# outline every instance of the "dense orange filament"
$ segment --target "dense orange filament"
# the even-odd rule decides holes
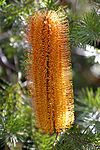
[[[73,91],[72,80],[71,69],[70,56],[68,30],[68,23],[62,22],[61,20],[55,11],[38,11],[32,16],[29,22],[28,31],[28,35],[27,33],[28,40],[32,47],[32,49],[28,55],[28,63],[29,63],[27,67],[27,77],[30,82],[30,84],[29,88],[31,92],[31,94],[33,98],[33,105],[35,113],[37,127],[41,129],[45,132],[48,133],[53,133],[55,129],[57,133],[58,132],[61,132],[60,131],[70,127],[74,120],[73,103]]]

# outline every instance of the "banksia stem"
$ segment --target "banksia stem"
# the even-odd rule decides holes
[[[32,16],[29,22],[28,31],[28,35],[27,33],[28,40],[32,47],[32,49],[28,54],[28,60],[27,60],[29,64],[27,68],[27,77],[30,82],[31,80],[29,88],[31,92],[31,94],[33,98],[33,105],[35,113],[37,127],[41,129],[45,132],[48,133],[53,133],[55,129],[57,133],[58,132],[61,132],[60,131],[70,127],[74,120],[73,105],[73,89],[72,84],[71,69],[70,56],[68,30],[68,23],[62,22],[55,11],[38,11]]]

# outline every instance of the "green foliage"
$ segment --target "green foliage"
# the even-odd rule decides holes
[[[4,5],[6,0],[1,0],[0,2],[0,6],[3,6]]]
[[[98,0],[93,0],[93,2],[95,2],[99,4],[100,6],[100,1]]]
[[[36,130],[35,131],[33,135],[33,138],[36,144],[37,148],[37,150],[52,150],[55,138],[55,134],[53,135],[44,134],[40,131]]]
[[[99,148],[100,144],[100,134],[97,135],[97,134],[94,135],[89,129],[89,132],[86,128],[86,130],[82,130],[80,127],[76,126],[74,126],[74,127],[64,133],[60,136],[58,141],[55,147],[55,150],[70,150],[68,149],[75,150],[95,150]]]
[[[100,29],[99,14],[94,10],[92,10],[92,12],[85,14],[83,18],[82,19],[78,18],[76,18],[78,19],[74,21],[71,26],[72,26],[71,29],[71,43],[76,46],[86,46],[86,44],[88,44],[96,46],[96,42],[100,39]]]
[[[24,97],[24,93],[22,92],[26,92],[21,89],[21,85],[19,84],[12,85],[4,84],[2,85],[1,86],[2,90],[0,92],[0,139],[3,139],[1,140],[0,141],[0,147],[1,147],[6,143],[10,147],[15,146],[18,141],[22,142],[29,136],[31,136],[32,132],[32,123],[31,119],[33,116],[32,117],[32,112],[31,108],[29,104],[29,100],[28,99]]]
[[[52,10],[50,9],[55,10],[59,7],[56,5],[55,4],[55,0],[43,0],[41,4],[41,1],[38,6],[38,9],[43,9],[43,8],[48,9]]]
[[[97,133],[100,133],[100,119],[99,121],[100,115],[100,88],[96,88],[98,89],[94,92],[93,93],[93,89],[89,88],[91,89],[85,88],[87,89],[82,89],[82,91],[80,93],[78,98],[76,98],[75,103],[76,117],[76,122],[81,125],[85,127],[89,127],[94,129],[92,130]]]
[[[88,105],[89,108],[93,110],[96,109],[94,110],[99,110],[100,112],[100,88],[96,88],[98,89],[94,92],[92,88],[88,89],[90,88],[85,88],[87,89],[82,89],[82,92],[80,94],[80,98],[83,98],[84,99],[84,103],[87,105]]]

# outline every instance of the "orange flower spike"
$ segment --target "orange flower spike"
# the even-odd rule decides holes
[[[28,33],[27,35],[29,43],[32,45],[32,49],[28,56],[29,66],[28,64],[27,71],[27,77],[30,82],[30,86],[29,87],[31,91],[31,94],[33,98],[33,105],[35,113],[37,127],[41,129],[45,132],[48,133],[53,133],[55,129],[57,131],[55,132],[60,132],[65,129],[70,127],[74,120],[74,114],[73,110],[74,106],[73,102],[73,89],[72,84],[71,65],[70,56],[68,30],[68,23],[63,23],[55,11],[38,11],[33,15],[29,23],[28,29]]]

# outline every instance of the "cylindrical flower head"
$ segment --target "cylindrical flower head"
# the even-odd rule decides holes
[[[70,128],[74,120],[74,114],[73,110],[74,106],[73,101],[73,94],[72,77],[71,70],[70,51],[69,47],[68,24],[67,22],[61,21],[61,19],[58,14],[54,11],[38,11],[34,13],[29,22],[28,29],[27,37],[30,44],[31,44],[32,48],[28,54],[28,63],[29,63],[27,67],[27,77],[30,82],[30,84],[29,89],[30,89],[33,101],[33,105],[35,113],[37,127],[43,130],[44,132],[49,133],[53,133],[54,131],[59,132],[67,128]]]

